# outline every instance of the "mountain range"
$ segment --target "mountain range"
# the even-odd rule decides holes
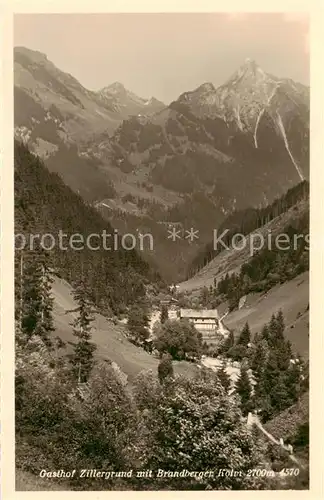
[[[205,243],[211,240],[212,230],[220,225],[229,214],[247,207],[263,207],[299,182],[309,177],[309,88],[289,79],[281,79],[263,71],[255,61],[249,59],[219,88],[208,82],[182,94],[167,106],[154,98],[140,98],[116,82],[98,91],[87,90],[72,76],[59,70],[42,53],[19,47],[15,51],[15,136],[28,144],[32,151],[44,159],[48,168],[60,174],[66,183],[100,211],[121,232],[150,231],[154,237],[155,245],[154,252],[145,256],[157,265],[166,280],[176,280],[185,277],[187,263]],[[185,231],[192,228],[199,230],[199,239],[192,241],[185,240]],[[167,229],[177,227],[181,234],[176,243],[169,239]]]

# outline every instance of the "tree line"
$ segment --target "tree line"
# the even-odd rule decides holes
[[[288,249],[277,248],[274,242],[275,236],[271,234],[271,242],[269,246],[260,250],[242,265],[239,272],[226,273],[217,281],[215,276],[214,283],[209,287],[203,287],[200,294],[200,302],[205,307],[216,307],[223,302],[227,300],[229,311],[235,310],[238,307],[240,299],[245,295],[256,292],[266,292],[276,285],[290,280],[302,273],[309,270],[309,252],[307,238],[309,231],[309,212],[307,211],[304,215],[292,223],[285,227],[284,234],[288,237],[290,241]],[[293,243],[296,236],[296,244]]]
[[[256,411],[264,423],[295,403],[308,388],[308,366],[298,353],[294,355],[290,341],[285,339],[284,335],[285,325],[283,314],[280,309],[277,314],[273,314],[269,322],[263,326],[261,331],[252,336],[248,323],[245,324],[236,340],[232,331],[228,336],[218,347],[214,354],[241,363],[240,375],[236,383],[236,389],[241,398],[241,408],[244,415],[251,411]]]

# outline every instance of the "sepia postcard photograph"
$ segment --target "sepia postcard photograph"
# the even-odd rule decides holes
[[[208,10],[168,12],[140,9],[92,12],[88,1],[87,10],[14,12],[4,68],[13,72],[3,88],[9,90],[12,121],[2,122],[9,130],[9,188],[1,187],[10,209],[2,202],[2,222],[12,215],[11,263],[3,258],[4,277],[12,271],[11,292],[3,292],[2,301],[12,299],[6,326],[11,332],[13,393],[1,405],[12,405],[13,494],[23,492],[120,492],[251,491],[310,491],[310,336],[310,219],[311,109],[310,50],[311,15],[306,5],[298,11],[276,11],[248,10],[217,11],[217,4]],[[9,367],[9,350],[2,348],[2,367]],[[11,438],[4,430],[2,440]]]

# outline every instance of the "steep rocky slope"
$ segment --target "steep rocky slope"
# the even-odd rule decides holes
[[[120,84],[114,84],[98,91],[91,91],[83,87],[73,76],[58,69],[43,53],[16,46],[14,53],[14,109],[15,137],[28,144],[32,151],[44,159],[49,169],[59,173],[70,187],[90,201],[111,196],[113,190],[108,176],[100,171],[99,166],[101,162],[93,156],[81,155],[80,146],[83,142],[103,131],[112,134],[121,122],[133,114],[144,113],[149,114],[164,107],[164,104],[154,99],[142,99],[127,90]]]
[[[40,52],[27,49],[23,47],[16,47],[14,53],[14,79],[15,87],[22,93],[41,106],[45,112],[54,106],[59,112],[57,119],[61,118],[60,124],[62,128],[62,137],[69,142],[80,141],[103,130],[111,132],[125,119],[134,114],[153,112],[164,107],[164,104],[154,99],[143,99],[128,91],[120,83],[116,82],[98,91],[91,91],[82,86],[73,76],[58,69],[53,63],[48,60],[46,55]],[[17,120],[21,122],[26,118],[23,103],[17,110]]]

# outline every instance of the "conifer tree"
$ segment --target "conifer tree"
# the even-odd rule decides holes
[[[78,340],[74,347],[74,352],[70,358],[70,361],[72,365],[72,371],[79,383],[86,382],[94,363],[93,354],[96,349],[96,345],[90,342],[92,335],[92,328],[91,323],[94,321],[92,308],[85,283],[82,278],[74,289],[73,294],[74,300],[77,302],[78,306],[73,312],[77,312],[79,314],[72,323],[73,333]]]
[[[275,351],[270,349],[269,355],[262,375],[262,379],[265,389],[269,395],[271,394],[275,387],[280,375],[280,371],[278,365],[278,361],[277,356]]]
[[[284,336],[285,325],[282,311],[280,310],[274,318],[275,318],[275,320],[271,319],[269,326],[272,338],[272,343],[275,348],[279,348],[284,342],[285,341]]]
[[[165,323],[165,321],[167,321],[169,316],[168,313],[168,309],[166,304],[162,304],[161,311],[160,320],[161,324]]]
[[[224,361],[221,366],[217,371],[217,376],[220,381],[226,392],[228,391],[231,385],[231,382],[230,377],[226,371],[226,362]]]
[[[52,311],[53,307],[53,299],[51,295],[51,290],[53,281],[49,263],[50,261],[48,254],[40,249],[36,249],[32,251],[24,251],[16,252],[15,259],[15,291],[16,319],[18,324],[19,338],[19,342],[26,342],[34,335],[39,336],[49,348],[52,344],[50,335],[54,330]]]
[[[208,302],[209,295],[209,291],[207,287],[205,286],[204,286],[201,291],[200,296],[200,301],[203,307],[207,307],[206,306]]]
[[[285,385],[287,396],[292,402],[296,402],[299,396],[301,391],[302,381],[303,381],[301,376],[302,374],[302,364],[297,361],[298,357],[292,362],[291,362],[289,367],[285,374]]]
[[[269,337],[269,343],[270,347],[274,347],[277,345],[277,341],[279,330],[277,320],[275,314],[272,314],[270,321],[268,325]]]
[[[128,321],[127,325],[129,330],[131,334],[138,342],[142,342],[146,340],[149,336],[149,319],[146,308],[145,306],[141,307],[139,305],[135,305],[129,310],[128,317]]]
[[[220,347],[220,353],[226,354],[234,345],[235,344],[235,340],[233,331],[231,330],[223,343]]]
[[[162,384],[164,380],[168,377],[173,377],[174,374],[172,362],[172,356],[168,353],[164,353],[159,363],[158,368],[158,375],[160,383]]]
[[[261,417],[263,421],[268,420],[271,416],[273,412],[270,395],[267,391],[265,387],[263,378],[260,378],[256,385],[254,389],[253,403],[253,407],[257,410]]]
[[[287,378],[283,372],[281,372],[276,381],[276,383],[271,392],[271,402],[272,408],[275,413],[278,413],[290,406],[296,401],[292,396],[287,389]]]
[[[251,368],[255,374],[256,378],[260,379],[264,370],[267,360],[269,356],[269,348],[268,344],[266,340],[261,338],[256,344],[255,348],[251,362]]]
[[[242,345],[246,347],[247,347],[250,342],[251,338],[251,334],[248,322],[246,322],[241,332],[237,342],[238,345]]]
[[[16,327],[21,334],[22,330],[23,306],[23,284],[24,262],[24,251],[15,251],[14,261],[15,271],[14,269],[15,277],[15,284],[14,288],[15,296],[15,313]]]
[[[265,324],[262,329],[261,332],[261,338],[267,341],[268,343],[269,341],[269,335],[270,337],[269,332],[268,326],[269,325]]]
[[[275,350],[277,354],[278,361],[278,365],[279,369],[283,371],[287,371],[288,370],[290,365],[290,361],[293,357],[291,342],[290,341],[283,338],[281,342],[276,348]]]
[[[49,336],[55,330],[52,311],[53,311],[53,304],[54,300],[51,293],[53,281],[54,281],[51,269],[49,265],[49,260],[47,255],[43,253],[40,253],[38,264],[39,268],[39,282],[40,304],[40,314],[38,323],[34,333],[40,336],[48,347],[52,347],[52,342]]]
[[[278,334],[282,335],[284,334],[285,326],[284,318],[282,310],[280,309],[277,314],[276,318],[277,324],[277,328]]]
[[[19,325],[22,333],[26,340],[29,340],[36,330],[40,315],[41,304],[40,285],[40,271],[33,253],[25,252],[20,255],[20,296]]]

